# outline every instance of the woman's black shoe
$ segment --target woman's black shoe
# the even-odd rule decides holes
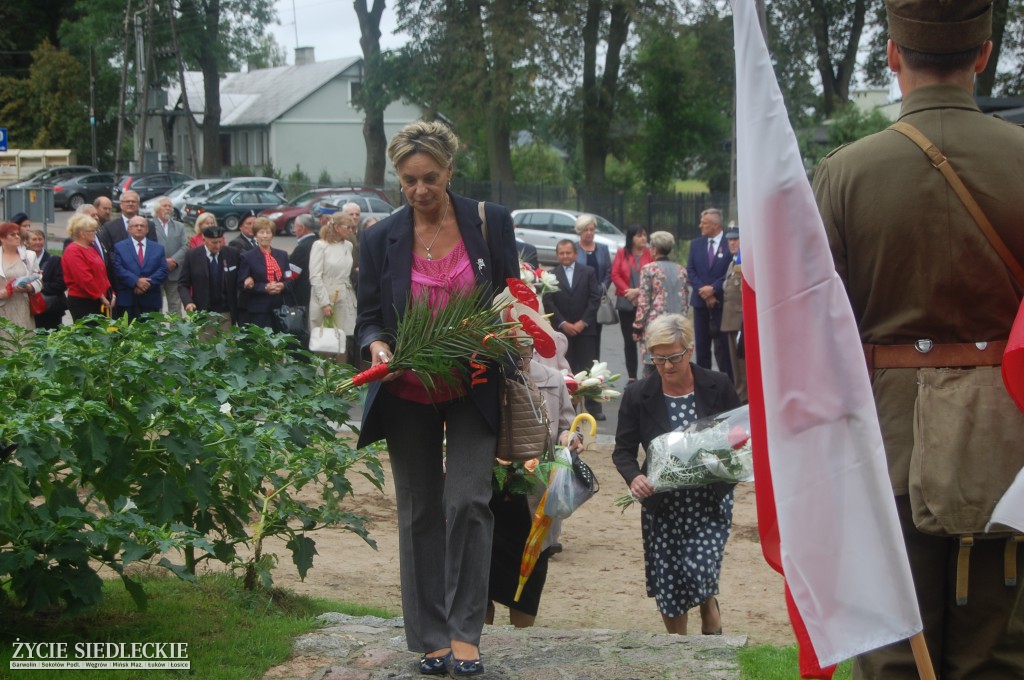
[[[460,677],[478,675],[483,674],[485,670],[481,659],[469,660],[457,660],[451,652],[448,656],[450,666],[449,671],[452,677]]]
[[[447,656],[429,657],[425,654],[420,659],[418,668],[420,673],[426,675],[446,675],[448,671],[447,662]]]

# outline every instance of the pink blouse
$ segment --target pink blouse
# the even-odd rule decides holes
[[[437,260],[429,260],[414,253],[411,275],[411,295],[414,300],[426,299],[432,309],[437,310],[446,305],[452,293],[469,291],[473,288],[475,280],[468,254],[461,239],[446,256]],[[406,372],[400,378],[385,384],[395,396],[418,403],[427,404],[444,402],[463,396],[466,392],[464,386],[453,387],[444,383],[437,382],[434,390],[428,390],[414,373]]]

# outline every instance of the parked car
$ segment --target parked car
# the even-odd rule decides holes
[[[28,177],[13,183],[6,185],[6,188],[30,188],[42,186],[47,186],[64,179],[78,175],[97,172],[97,168],[85,165],[68,165],[43,168],[33,172]]]
[[[200,203],[187,203],[183,213],[184,222],[193,225],[199,214],[206,212],[212,213],[216,216],[218,224],[231,231],[237,230],[243,217],[252,211],[258,214],[267,208],[281,204],[285,200],[282,196],[270,191],[255,189],[236,190],[222,191],[206,199],[200,199]]]
[[[235,190],[248,189],[258,189],[265,190],[284,195],[284,188],[280,181],[274,178],[260,177],[236,177],[234,178],[223,178],[208,187],[203,195],[203,199],[210,198],[222,192]]]
[[[98,173],[92,173],[63,178],[52,185],[55,209],[63,209],[76,210],[85,203],[91,203],[100,196],[111,198],[115,177],[114,173]]]
[[[360,228],[368,218],[373,217],[379,220],[384,218],[391,214],[395,209],[389,202],[375,195],[371,196],[366,196],[347,193],[341,194],[332,194],[322,197],[313,203],[310,208],[310,213],[318,218],[324,215],[329,215],[341,209],[344,204],[352,202],[360,206]]]
[[[140,203],[153,198],[166,194],[173,188],[187,181],[194,179],[192,176],[178,172],[147,172],[145,173],[130,173],[122,176],[113,189],[112,200],[115,209],[120,210],[120,196],[124,191],[132,190],[139,194]]]
[[[182,210],[188,202],[197,202],[208,193],[211,187],[223,184],[223,178],[206,178],[187,181],[169,190],[165,195],[171,199],[174,210],[174,219],[181,221]],[[143,202],[141,206],[141,213],[148,216],[152,214],[155,207],[155,200],[160,196],[156,196]]]
[[[294,222],[295,218],[304,214],[309,214],[314,203],[325,197],[340,194],[350,194],[356,196],[376,197],[390,204],[385,193],[378,189],[363,187],[336,187],[313,189],[305,192],[284,204],[263,211],[260,216],[267,217],[275,222],[278,231],[293,235]]]
[[[539,261],[543,264],[554,264],[558,262],[556,254],[556,245],[560,240],[567,239],[578,241],[578,236],[575,231],[575,221],[582,213],[578,211],[555,209],[521,209],[512,212],[512,216],[516,238],[536,247]],[[618,249],[625,246],[625,234],[609,221],[599,215],[595,215],[597,223],[595,241],[607,245],[613,259]]]

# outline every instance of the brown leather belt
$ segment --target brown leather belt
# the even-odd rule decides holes
[[[984,343],[957,343],[937,344],[923,339],[914,344],[904,345],[888,345],[864,344],[863,347],[869,371],[886,368],[962,367],[987,366],[1001,365],[1007,341],[995,341]]]

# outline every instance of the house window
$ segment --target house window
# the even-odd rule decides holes
[[[349,82],[349,106],[355,108],[357,101],[361,94],[362,86],[363,82],[354,80]]]
[[[231,136],[228,134],[220,134],[221,162],[224,167],[229,167],[232,165],[231,156],[232,147],[231,140]]]

